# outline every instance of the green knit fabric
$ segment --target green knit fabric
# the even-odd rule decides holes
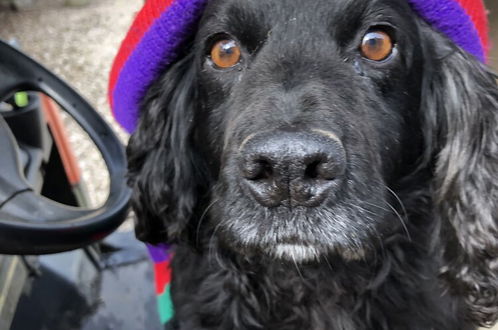
[[[174,310],[172,302],[170,289],[170,285],[167,285],[165,292],[162,295],[158,296],[158,308],[159,312],[160,320],[162,324],[166,324],[168,322],[173,318],[174,314]]]

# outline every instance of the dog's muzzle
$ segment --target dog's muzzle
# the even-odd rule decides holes
[[[346,161],[345,150],[339,138],[331,132],[319,130],[308,131],[292,130],[273,130],[248,137],[242,144],[240,148],[240,173],[243,184],[259,204],[268,207],[276,207],[282,205],[290,207],[300,206],[315,207],[322,203],[344,174]]]

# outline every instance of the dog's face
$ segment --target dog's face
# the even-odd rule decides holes
[[[404,220],[391,215],[397,202],[389,189],[413,164],[421,147],[418,115],[421,74],[420,63],[413,62],[421,53],[414,20],[406,1],[342,1],[316,0],[310,1],[226,0],[211,2],[197,33],[195,47],[200,67],[199,81],[202,109],[197,144],[204,147],[205,154],[214,159],[211,170],[217,179],[213,189],[212,222],[228,245],[243,253],[263,253],[278,258],[300,261],[317,258],[322,254],[336,252],[348,258],[360,257],[388,230],[399,227]]]

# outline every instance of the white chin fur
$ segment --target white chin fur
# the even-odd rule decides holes
[[[274,248],[273,253],[276,258],[288,260],[296,262],[303,262],[313,260],[317,260],[319,255],[318,251],[315,247],[309,246],[289,244],[279,244]]]

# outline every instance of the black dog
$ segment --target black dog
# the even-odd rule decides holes
[[[315,0],[218,0],[210,2],[198,27],[176,63],[148,90],[138,128],[129,143],[129,181],[134,190],[133,207],[138,217],[137,236],[144,241],[177,243],[173,269],[172,293],[176,316],[171,325],[176,329],[365,329],[398,329],[441,330],[471,329],[496,321],[498,313],[498,91],[493,74],[414,14],[405,0],[361,0],[339,1]]]

